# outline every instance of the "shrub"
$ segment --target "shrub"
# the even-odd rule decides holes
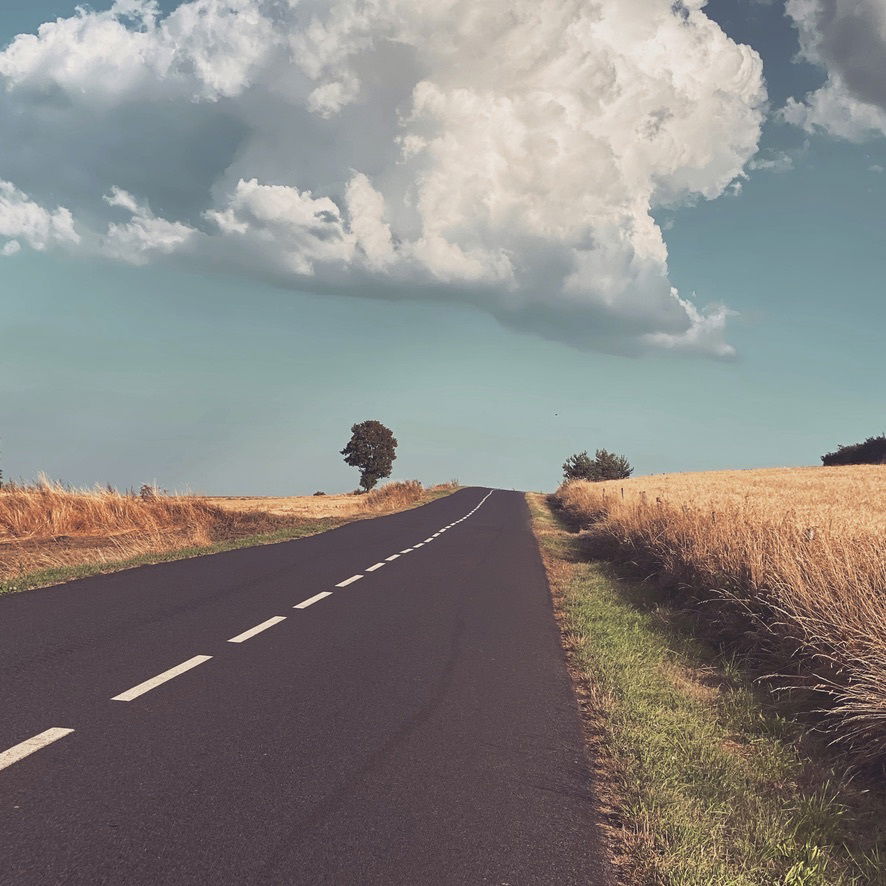
[[[867,438],[864,442],[850,445],[838,445],[837,451],[827,453],[820,458],[824,466],[833,466],[867,464],[886,464],[886,435],[882,434],[880,436]]]
[[[604,449],[598,449],[592,460],[585,451],[570,456],[563,465],[563,473],[565,481],[583,480],[593,482],[622,479],[629,477],[633,470],[632,466],[624,456],[611,453]]]

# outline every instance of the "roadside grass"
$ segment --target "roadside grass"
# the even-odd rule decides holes
[[[33,589],[136,567],[192,558],[244,548],[293,540],[328,531],[353,521],[342,519],[320,519],[297,524],[270,532],[258,533],[205,545],[195,545],[162,551],[156,551],[105,562],[81,563],[49,568],[27,573],[21,576],[0,581],[0,595]]]
[[[71,537],[40,539],[24,564],[37,560],[30,568],[0,559],[0,596],[142,566],[208,555],[248,547],[288,541],[328,531],[349,523],[418,507],[453,493],[460,488],[455,482],[425,489],[415,481],[381,487],[366,507],[353,513],[318,517],[286,517],[253,509],[246,511],[222,509],[195,498],[159,497],[153,501],[130,500],[118,494],[101,491],[83,493],[51,487],[48,492],[37,492],[41,499],[89,509],[88,535]],[[105,537],[97,533],[102,530],[108,503],[133,509],[145,523],[144,510],[154,522],[138,531],[117,535],[107,529]],[[156,515],[150,512],[160,512],[166,523],[161,532],[156,525]],[[40,519],[59,521],[58,515],[48,514]]]
[[[886,883],[886,798],[813,736],[745,673],[741,660],[693,636],[690,622],[655,590],[612,565],[591,559],[586,537],[568,532],[541,494],[527,495],[569,661],[587,719],[586,728],[595,756],[602,760],[601,789],[607,807],[612,855],[622,883],[646,886],[855,886]]]
[[[780,691],[790,691],[797,706],[804,703],[806,715],[855,756],[858,764],[886,767],[886,550],[886,469],[880,464],[659,475],[604,482],[571,481],[560,486],[553,499],[571,525],[591,529],[605,550],[605,558],[624,563],[667,589],[676,608],[699,615],[699,632],[745,652]]]

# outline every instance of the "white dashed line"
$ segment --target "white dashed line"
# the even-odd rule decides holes
[[[197,666],[211,659],[212,656],[204,655],[198,655],[112,698],[111,700],[122,701],[130,701]]]
[[[428,544],[440,536],[449,529],[453,528],[474,514],[479,507],[485,502],[492,493],[490,492],[469,512],[460,518],[445,526],[421,542],[388,557],[363,570],[367,573],[375,572],[387,563],[392,562],[402,556]],[[323,592],[293,607],[299,609],[306,608],[329,594],[331,592]],[[341,588],[346,587],[364,577],[361,573],[337,584],[336,587]],[[276,622],[272,621],[252,630],[256,633]],[[250,631],[241,636],[244,640],[253,635]],[[238,637],[229,642],[239,641]]]
[[[75,731],[69,728],[54,727],[30,738],[0,753],[0,770],[6,768],[67,735]]]
[[[322,599],[331,595],[332,592],[325,591],[317,594],[312,597],[307,599],[296,605],[292,608],[299,609],[305,609]]]
[[[256,626],[228,640],[231,643],[241,643],[279,623],[287,618],[283,616],[275,616]]]

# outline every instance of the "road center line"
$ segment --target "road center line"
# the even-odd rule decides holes
[[[383,562],[379,562],[368,568],[364,572],[373,572],[383,567],[386,564]]]
[[[74,729],[54,727],[23,741],[0,753],[0,770],[4,769],[65,736],[74,732]]]
[[[317,594],[312,597],[307,599],[296,605],[292,608],[299,609],[305,609],[322,599],[331,595],[332,592],[323,591]]]
[[[256,626],[228,640],[231,643],[241,643],[286,619],[284,616],[275,616]]]
[[[198,655],[112,698],[111,700],[122,701],[130,701],[197,666],[211,659],[212,656],[204,655]]]
[[[414,550],[423,546],[424,546],[425,542],[421,542],[414,545],[413,550]]]
[[[335,585],[340,588],[346,587],[351,584],[363,578],[363,574],[356,574],[345,580]]]
[[[423,544],[425,544],[429,543],[433,540],[434,536],[432,536],[424,540]]]
[[[398,552],[402,555],[413,551],[413,548],[408,548]]]
[[[401,554],[394,554],[384,559],[388,562],[390,562],[399,558]]]

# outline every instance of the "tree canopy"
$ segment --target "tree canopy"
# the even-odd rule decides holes
[[[395,450],[398,443],[392,431],[376,420],[366,420],[351,427],[352,437],[341,453],[346,463],[361,470],[360,487],[367,492],[372,489],[380,479],[390,476],[393,462],[396,457]]]
[[[624,456],[615,454],[603,449],[598,449],[593,460],[586,451],[571,455],[563,465],[564,481],[579,480],[598,482],[608,480],[623,479],[629,477],[633,470],[632,466]]]
[[[868,437],[864,442],[850,445],[839,445],[836,451],[827,453],[820,458],[824,466],[831,466],[861,464],[886,464],[886,435]]]

